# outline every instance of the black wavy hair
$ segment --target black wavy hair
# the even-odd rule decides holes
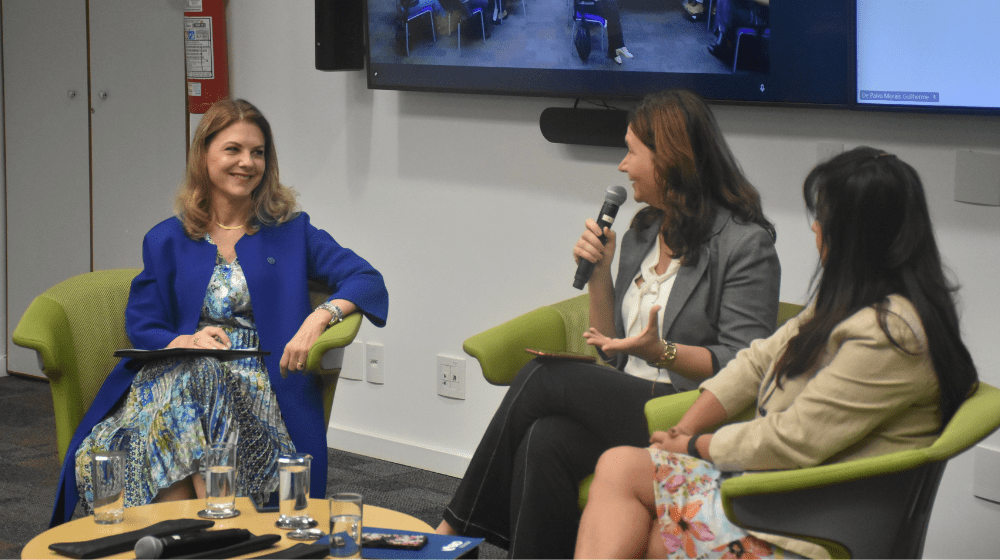
[[[961,338],[958,315],[953,297],[958,287],[947,279],[935,238],[921,180],[913,168],[893,155],[868,147],[858,147],[815,167],[805,179],[803,190],[806,205],[821,227],[822,261],[813,277],[815,313],[791,340],[776,366],[777,379],[792,378],[807,371],[816,363],[836,325],[863,308],[871,306],[875,309],[880,327],[894,345],[907,352],[890,333],[886,322],[889,295],[899,294],[911,302],[919,316],[927,339],[928,349],[940,386],[943,426],[978,384],[978,374],[971,356]]]

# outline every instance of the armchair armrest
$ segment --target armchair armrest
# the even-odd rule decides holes
[[[664,431],[676,425],[699,396],[699,390],[694,390],[655,398],[645,402],[645,413],[650,434],[656,431]]]
[[[308,354],[306,366],[306,371],[315,371],[322,374],[338,373],[342,366],[344,350],[354,339],[359,331],[362,320],[362,314],[356,312],[346,316],[343,320],[328,329],[315,341]]]
[[[552,351],[566,351],[566,331],[561,313],[549,306],[536,309],[467,339],[462,346],[465,352],[478,360],[486,380],[495,385],[509,385],[515,375],[533,357],[524,350],[529,347]]]
[[[33,300],[12,334],[12,342],[19,346],[35,350],[39,360],[39,366],[50,379],[55,379],[62,372],[75,368],[75,355],[72,344],[72,335],[68,320],[62,305],[42,295]]]

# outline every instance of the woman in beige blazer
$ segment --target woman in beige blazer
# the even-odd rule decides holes
[[[929,446],[978,381],[976,369],[959,333],[959,322],[935,241],[921,182],[914,169],[894,156],[862,146],[816,167],[804,182],[806,208],[815,218],[813,226],[821,265],[811,305],[767,339],[755,341],[714,377],[702,383],[700,396],[675,428],[653,434],[649,449],[618,447],[601,456],[580,527],[576,556],[590,558],[719,556],[739,549],[763,558],[790,552],[806,555],[816,552],[795,541],[750,534],[729,522],[721,508],[719,485],[721,478],[742,471],[798,468]],[[755,403],[755,419],[727,425],[710,434],[705,431]]]

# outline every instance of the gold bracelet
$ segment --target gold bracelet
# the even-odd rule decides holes
[[[659,369],[666,369],[673,363],[676,358],[677,352],[677,348],[676,344],[665,339],[660,339],[664,344],[663,352],[658,361],[655,362],[647,361],[647,364],[652,367]]]

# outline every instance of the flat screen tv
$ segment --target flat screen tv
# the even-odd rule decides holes
[[[856,0],[857,32],[857,80],[856,103],[859,108],[936,112],[997,113],[1000,108],[1000,42],[991,32],[1000,21],[1000,0],[964,0],[957,9],[942,8],[940,4],[926,0]]]
[[[368,51],[368,83],[370,88],[575,98],[637,99],[651,92],[678,87],[690,88],[708,99],[723,101],[851,106],[854,98],[855,0],[777,0],[770,6],[768,0],[591,0],[366,0]],[[719,30],[726,33],[715,55],[708,47],[719,42]],[[614,49],[622,42],[632,58]],[[616,41],[616,23],[620,23],[621,41]],[[699,3],[689,10],[684,3]]]

